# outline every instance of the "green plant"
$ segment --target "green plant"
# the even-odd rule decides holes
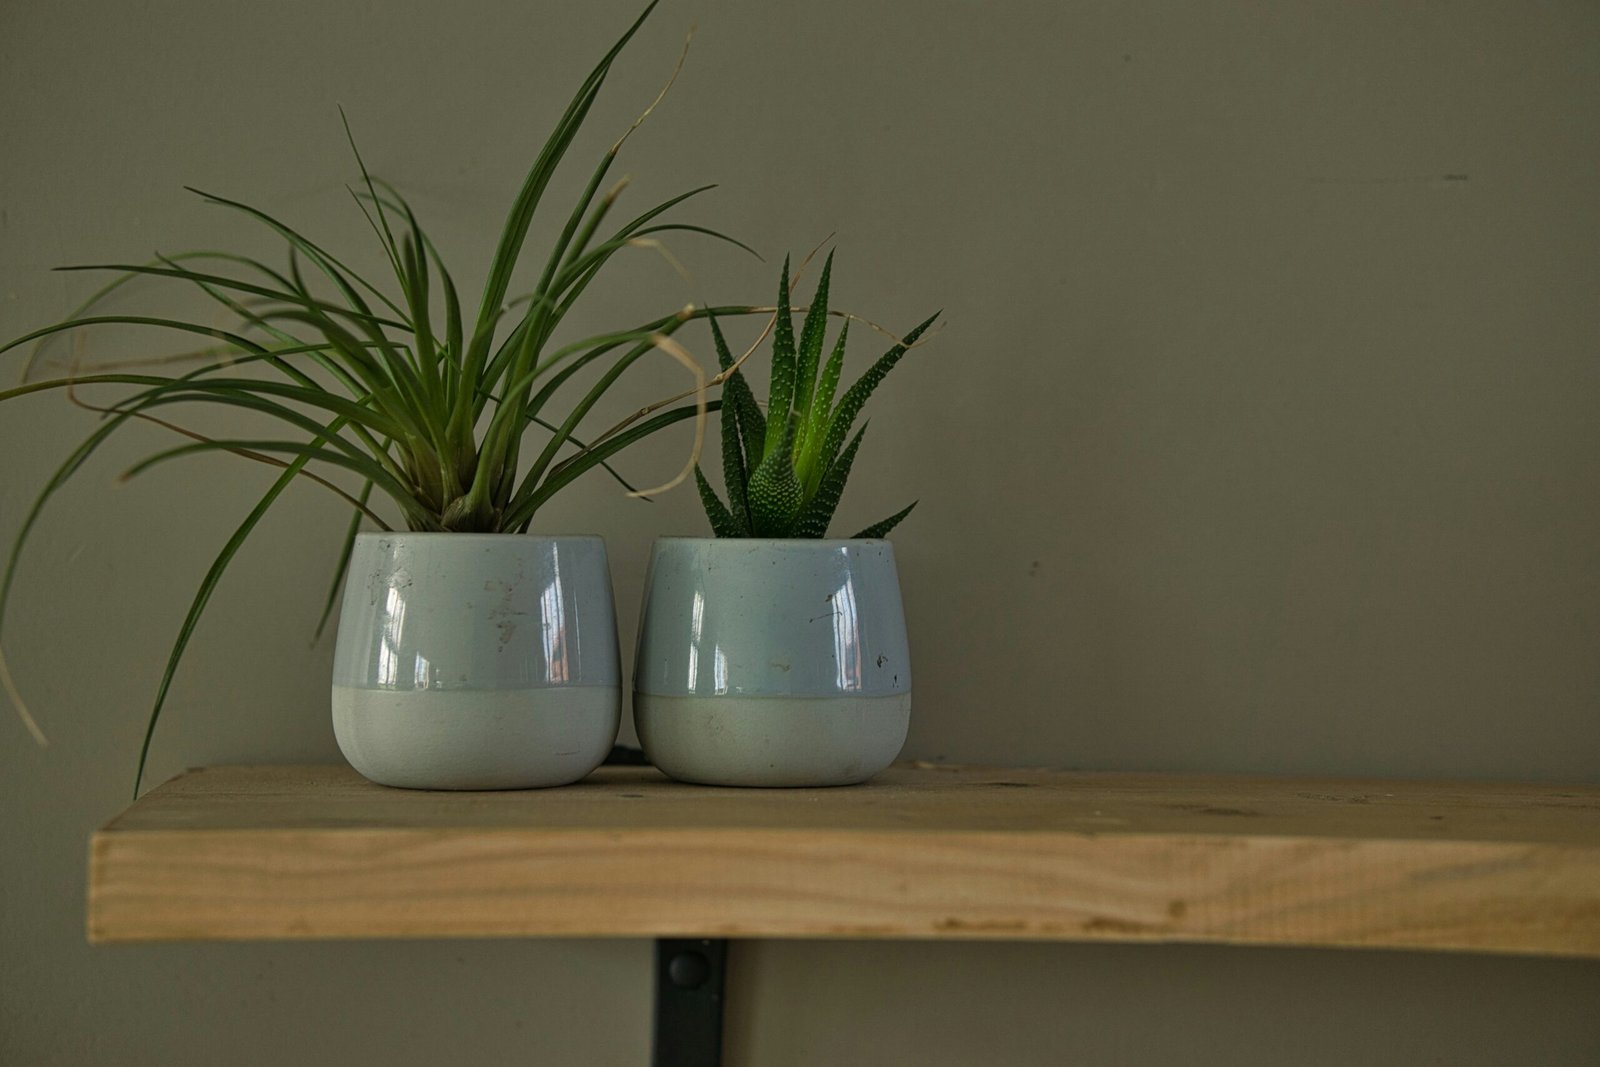
[[[832,253],[825,263],[797,342],[791,318],[789,264],[786,259],[780,283],[772,345],[772,371],[767,412],[763,414],[732,356],[714,315],[709,317],[724,381],[719,421],[727,503],[718,496],[697,463],[695,473],[702,502],[716,537],[825,538],[866,429],[866,423],[845,443],[854,422],[873,390],[939,316],[937,312],[908,333],[882,356],[834,402],[841,375],[850,322],[846,316],[826,364],[820,359],[826,340]],[[883,537],[911,512],[914,503],[854,535],[858,539]]]
[[[0,586],[0,621],[14,581],[18,559],[45,503],[115,431],[135,419],[156,423],[189,438],[134,465],[127,477],[181,456],[221,450],[277,467],[282,472],[226,542],[195,594],[166,665],[141,747],[140,774],[177,665],[217,582],[243,543],[288,485],[305,476],[341,495],[353,510],[318,632],[331,612],[355,534],[364,518],[382,530],[391,526],[373,507],[373,491],[391,499],[407,528],[420,531],[526,532],[540,506],[586,471],[601,466],[632,490],[606,462],[620,450],[663,427],[709,411],[702,383],[693,404],[658,411],[679,398],[646,407],[591,440],[577,438],[578,425],[630,365],[657,347],[686,360],[670,334],[713,309],[688,308],[641,324],[553,346],[551,335],[614,254],[670,231],[702,234],[747,247],[707,227],[655,220],[708,185],[671,198],[597,239],[624,182],[601,194],[601,184],[633,126],[600,159],[547,255],[533,292],[510,301],[507,294],[535,213],[617,57],[655,7],[653,1],[585,78],[536,158],[504,224],[475,314],[466,314],[451,276],[402,195],[369,174],[351,138],[363,185],[352,192],[399,283],[395,299],[284,222],[247,204],[193,190],[208,202],[244,212],[287,242],[288,262],[282,270],[232,252],[190,252],[144,263],[62,268],[117,271],[117,277],[68,319],[0,345],[0,353],[69,330],[108,324],[154,327],[205,337],[221,345],[156,361],[196,362],[186,373],[95,373],[32,381],[0,392],[0,401],[48,390],[107,384],[138,387],[132,395],[100,410],[106,416],[51,477],[21,522]],[[137,276],[193,286],[240,321],[234,330],[176,317],[85,314],[108,293]],[[193,432],[154,413],[181,403],[240,409],[277,421],[292,434],[219,439]],[[554,394],[585,366],[614,355],[612,363],[579,398],[559,405]],[[0,680],[37,739],[44,741],[0,658]],[[318,472],[350,471],[361,485],[348,492]],[[533,425],[549,436],[524,463],[524,441]]]

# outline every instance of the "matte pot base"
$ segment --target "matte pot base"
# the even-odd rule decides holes
[[[579,781],[603,762],[615,741],[620,720],[621,686],[573,686],[511,690],[379,690],[334,686],[331,695],[336,738],[345,757],[359,773],[378,784],[409,788],[449,790],[500,790],[557,786]]]
[[[860,783],[888,767],[897,757],[908,733],[911,693],[876,696],[793,697],[789,696],[659,696],[635,691],[634,719],[644,753],[661,771],[680,781],[711,785],[779,787],[835,786]]]

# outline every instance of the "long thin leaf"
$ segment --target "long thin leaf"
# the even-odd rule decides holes
[[[538,352],[559,318],[554,301],[550,296],[550,285],[585,217],[596,193],[616,155],[613,147],[596,167],[585,190],[569,213],[567,221],[549,254],[546,265],[534,290],[536,297],[525,314],[521,340],[508,366],[507,377],[517,382],[504,387],[509,407],[498,409],[486,437],[486,451],[489,462],[499,467],[500,477],[497,496],[502,500],[514,493],[523,437],[518,413],[527,406],[533,380],[527,373],[538,362]]]
[[[603,461],[599,464],[603,470],[627,492],[632,493],[637,492],[637,487],[624,477],[608,462]],[[591,446],[575,436],[569,434],[566,438],[567,444],[581,451],[588,450]],[[541,418],[535,417],[530,421],[552,433],[559,432],[559,427]],[[651,497],[640,498],[647,503],[655,503]]]
[[[312,460],[352,471],[375,482],[399,502],[407,501],[411,496],[382,467],[368,460],[308,443],[275,439],[224,439],[218,438],[181,445],[158,452],[139,461],[125,471],[122,478],[131,479],[153,467],[186,456],[219,451],[231,452],[246,451],[284,454]]]
[[[497,317],[538,202],[603,84],[612,63],[654,9],[659,0],[652,1],[594,68],[574,96],[530,171],[508,217],[492,261],[464,367],[467,380],[478,381],[492,338],[492,324]]]
[[[282,275],[252,258],[222,251],[197,250],[157,258],[144,265],[155,266],[161,263],[169,263],[198,259],[212,259],[240,264],[262,272],[273,280],[285,286],[291,284]],[[123,286],[138,278],[138,273],[121,274],[99,287],[67,315],[65,321],[71,321],[86,316],[89,311]],[[43,350],[43,340],[29,354],[21,372],[21,380],[26,381]]]
[[[204,281],[211,284],[288,304],[301,306],[329,315],[335,315],[372,326],[410,330],[410,323],[383,317],[304,296],[292,291],[287,292],[235,278],[179,268],[110,263],[106,264],[78,264],[53,268],[59,272],[114,271],[131,274]]]
[[[522,322],[510,335],[506,342],[499,349],[483,371],[482,382],[494,382],[499,381],[523,340],[523,335],[530,327],[530,323]],[[693,189],[663,202],[625,226],[611,240],[618,243],[619,248],[626,242],[625,237],[630,231],[630,227],[643,226],[643,222],[653,219],[668,208],[708,189],[712,189],[712,186],[702,186],[697,189]],[[474,411],[474,419],[483,414],[483,401],[490,394],[491,390],[481,386],[478,390],[478,401]],[[549,301],[550,293],[534,293],[529,296],[534,301]],[[590,277],[602,267],[605,259],[601,258],[589,267]],[[558,316],[571,306],[571,299],[576,299],[575,295],[563,302],[563,306],[558,309]],[[585,249],[575,245],[570,255],[577,258]],[[563,264],[562,278],[571,273],[566,268],[572,264]],[[578,346],[578,349],[568,346],[575,351],[588,346]],[[549,357],[541,363],[550,363]],[[534,406],[533,410],[538,412],[538,406]],[[598,219],[594,220],[598,227]]]
[[[314,262],[319,269],[345,293],[350,289],[352,281],[365,289],[398,315],[403,315],[403,311],[385,293],[324,249],[278,219],[259,209],[245,203],[207,192],[191,186],[185,186],[188,191],[211,203],[244,213],[264,224],[289,242],[291,249],[298,249]]]
[[[690,320],[719,315],[759,314],[756,308],[733,305],[686,310],[620,334],[589,338],[569,345],[548,357],[545,363],[551,366],[567,358],[567,365],[555,373],[530,403],[529,412],[537,412],[563,384],[586,365],[632,340],[637,339],[635,346],[622,356],[598,383],[573,407],[554,437],[527,471],[507,507],[508,511],[517,510],[532,497],[563,442],[575,432],[577,425],[615,380],[636,360],[655,348],[650,336],[657,333],[669,336]],[[596,347],[580,352],[584,347],[600,341]]]
[[[530,519],[540,506],[561,489],[586,472],[630,445],[676,422],[697,416],[698,412],[696,406],[690,405],[660,413],[595,446],[564,464],[560,470],[553,470],[537,491],[522,505],[507,515],[502,527],[509,529],[518,527]]]
[[[655,348],[655,343],[647,338],[632,347],[618,359],[571,409],[567,417],[533,463],[513,498],[513,502],[526,493],[529,497],[539,495],[531,489],[545,476],[556,454],[581,421],[624,371],[634,362]],[[669,335],[682,321],[663,326],[659,333]]]
[[[171,380],[172,389],[195,395],[186,399],[200,399],[225,404],[241,396],[280,396],[314,408],[343,416],[386,436],[395,436],[401,432],[401,427],[381,412],[335,393],[285,382],[263,379],[233,379],[204,378],[185,382]]]
[[[404,287],[407,282],[402,260],[393,233],[389,226],[382,202],[378,200],[375,186],[357,145],[347,115],[341,105],[338,109],[348,143],[369,193],[374,201],[380,225],[374,228],[380,230],[379,236],[399,280]]]
[[[266,492],[225,544],[202,580],[183,621],[163,673],[142,740],[133,793],[137,797],[155,730],[177,669],[200,618],[224,572],[240,548],[272,505],[297,476],[310,457],[306,457],[292,462]],[[328,426],[329,433],[337,433],[338,420]]]
[[[298,429],[314,434],[320,431],[321,424],[307,414],[247,391],[229,390],[212,393],[201,392],[198,397],[188,395],[180,388],[175,386],[170,389],[152,389],[130,401],[106,410],[116,411],[126,404],[135,404],[138,410],[184,403],[201,403],[246,409],[264,414]],[[386,453],[369,451],[337,433],[329,440],[332,444],[358,462],[371,461],[383,466],[398,478],[399,472],[386,462]]]
[[[3,632],[5,613],[21,554],[46,504],[98,449],[113,434],[137,414],[137,405],[118,410],[98,426],[70,453],[35,497],[15,535],[0,582],[0,632]],[[152,388],[158,390],[186,385],[203,373],[207,368],[198,368],[176,379],[162,379]]]
[[[320,638],[339,599],[352,553],[356,535],[359,531],[362,517],[360,509],[353,509],[343,537],[339,557],[325,602],[314,632],[313,643]],[[374,484],[371,480],[365,480],[357,498],[362,506],[368,505]]]
[[[122,315],[104,315],[71,320],[34,330],[0,346],[0,355],[31,341],[69,330],[94,325],[145,325],[167,328],[222,340],[244,351],[261,351],[261,346],[234,332],[175,319],[161,317]]]
[[[341,273],[323,260],[328,257],[319,250],[308,253],[340,288],[351,307],[345,308],[312,298],[301,287],[285,292],[223,276],[177,268],[155,268],[126,264],[73,266],[57,270],[113,270],[178,278],[267,297],[299,309],[281,316],[292,318],[302,317],[326,333],[333,329],[332,314],[347,318],[385,353],[387,357],[376,364],[385,370],[394,386],[422,416],[418,421],[429,430],[429,436],[442,431],[442,424],[437,426],[427,405],[419,402],[423,389],[414,372],[382,332],[385,327],[411,330],[411,323],[383,319],[375,315]],[[207,199],[237,207],[264,218],[261,213],[252,208],[202,193]],[[286,233],[293,233],[274,221],[270,224]],[[296,235],[297,240],[310,249],[317,248]]]
[[[391,529],[381,519],[335,483],[309,470],[301,470],[302,476],[334,493],[346,502],[365,514],[385,530]],[[193,440],[209,443],[218,443],[207,436],[151,414],[144,409],[154,405],[143,405],[140,409],[132,412],[134,416]],[[287,463],[270,456],[244,448],[229,447],[226,443],[222,443],[223,449],[242,458],[280,468],[288,467]],[[97,409],[115,413],[115,408]],[[316,429],[318,424],[311,420],[307,420]]]

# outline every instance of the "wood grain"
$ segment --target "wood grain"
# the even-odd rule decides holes
[[[96,942],[205,939],[589,936],[869,937],[1204,942],[1452,949],[1600,957],[1600,787],[1072,773],[1017,769],[896,767],[866,786],[828,790],[727,790],[680,785],[644,768],[605,768],[580,785],[562,789],[490,794],[410,792],[370,785],[345,767],[230,767],[189,772],[151,792],[91,839],[88,936]]]

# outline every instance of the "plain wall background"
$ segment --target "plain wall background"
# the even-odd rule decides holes
[[[1590,3],[1184,4],[668,0],[624,56],[551,202],[565,207],[595,157],[657,92],[691,23],[701,25],[682,79],[618,164],[635,209],[707,180],[723,185],[680,217],[728,229],[767,255],[765,267],[699,238],[671,241],[693,282],[641,251],[589,298],[573,329],[632,321],[694,300],[769,301],[779,259],[837,233],[835,303],[901,330],[942,306],[949,324],[880,390],[840,526],[923,501],[896,537],[915,648],[918,698],[908,757],[1071,767],[1594,781],[1600,778],[1600,105],[1600,8]],[[225,457],[172,466],[115,490],[116,473],[168,440],[140,426],[90,464],[41,520],[6,623],[6,652],[54,744],[43,751],[0,715],[0,1064],[643,1063],[648,1044],[649,944],[635,941],[248,945],[88,949],[82,936],[85,835],[125,804],[149,698],[194,585],[269,475]],[[375,246],[342,186],[354,175],[334,104],[346,106],[370,166],[409,192],[466,289],[476,287],[514,189],[571,91],[639,4],[118,2],[0,3],[0,335],[60,319],[95,283],[49,267],[219,246],[279,256],[271,237],[181,191],[187,183],[259,204],[368,266]],[[731,1064],[1593,1063],[1600,1059],[1600,964],[1420,954],[1099,946],[772,943],[736,946],[729,1032]],[[287,495],[224,580],[177,682],[153,751],[151,781],[200,763],[337,760],[326,707],[331,638],[310,644],[343,518],[333,497],[311,486]],[[551,506],[537,528],[606,535],[628,644],[650,538],[705,529],[689,490],[643,506],[592,476]],[[93,420],[56,394],[0,406],[0,538],[8,544],[31,497]],[[165,337],[95,334],[79,353],[89,362],[181,349]],[[685,455],[686,432],[623,460],[641,480],[668,475]],[[666,360],[640,371],[614,403],[619,412],[680,385]],[[851,350],[857,372],[879,349],[861,332]],[[121,311],[163,299],[145,286]]]

